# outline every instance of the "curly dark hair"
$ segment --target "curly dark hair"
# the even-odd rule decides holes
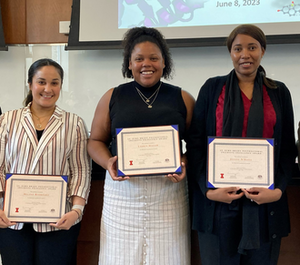
[[[130,60],[131,55],[134,48],[137,44],[148,41],[153,43],[157,45],[161,51],[164,60],[165,66],[162,77],[166,79],[172,78],[173,67],[173,63],[170,52],[168,46],[164,37],[158,30],[154,28],[140,27],[134,27],[126,32],[124,36],[123,43],[124,52],[123,53],[123,58],[122,71],[123,77],[133,78],[132,71],[128,68]]]

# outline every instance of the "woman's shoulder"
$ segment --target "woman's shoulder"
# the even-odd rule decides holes
[[[134,81],[130,81],[130,82],[119,84],[118,86],[114,87],[114,91],[125,89],[132,86],[133,82]]]
[[[4,126],[10,127],[12,123],[13,125],[18,124],[22,121],[21,120],[25,118],[26,114],[26,107],[24,108],[23,106],[23,108],[11,110],[5,112],[0,115],[0,123],[1,127],[6,127]]]
[[[31,111],[26,107],[22,107],[22,108],[10,110],[2,113],[2,116],[6,117],[19,116],[23,113],[25,113],[25,114],[29,111]]]
[[[110,89],[106,92],[106,96],[110,97],[109,98],[109,99],[114,98],[127,92],[129,88],[133,86],[133,81],[129,82],[120,84],[119,85],[114,87],[111,89]]]
[[[285,83],[282,82],[277,80],[274,80],[274,81],[279,89],[286,90],[288,90],[287,85],[286,87]]]
[[[208,78],[202,86],[199,92],[202,95],[208,95],[212,96],[219,92],[222,88],[226,82],[227,78],[227,75],[223,75],[225,76],[217,76],[209,78]]]
[[[208,78],[205,82],[205,84],[209,85],[210,84],[223,84],[225,83],[228,76],[229,75],[224,75],[222,76],[216,76]]]
[[[54,113],[54,117],[55,115],[58,119],[61,118],[63,120],[69,120],[70,122],[72,121],[76,121],[77,123],[83,121],[83,120],[78,114],[71,112],[66,111],[62,109],[58,106],[57,105]]]
[[[275,90],[274,88],[267,88],[269,92],[278,93],[281,95],[285,95],[283,94],[289,95],[290,93],[290,92],[286,85],[282,82],[277,80],[273,80],[273,81],[276,85],[276,86]]]
[[[162,82],[162,86],[168,88],[168,89],[181,90],[182,88],[178,86],[168,83],[164,82]]]

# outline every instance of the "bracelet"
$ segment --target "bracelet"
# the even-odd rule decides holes
[[[73,209],[70,211],[75,211],[77,214],[79,219],[80,217],[81,216],[77,210]]]
[[[81,210],[81,214],[82,212],[83,214],[84,206],[80,205],[73,205],[72,207],[72,211],[73,209],[77,209]]]
[[[76,211],[78,215],[78,219],[79,218],[83,215],[84,206],[80,205],[73,205],[71,209],[72,211]],[[81,211],[79,213],[78,209],[79,210]],[[76,210],[77,208],[78,210]]]

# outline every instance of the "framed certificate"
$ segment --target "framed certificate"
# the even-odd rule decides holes
[[[65,212],[67,185],[67,176],[36,175],[14,174],[6,174],[6,183],[4,203],[4,211],[9,220],[17,222],[46,223],[54,223],[60,219]]]
[[[122,128],[116,129],[117,140],[118,170],[118,176],[152,175],[174,173],[181,173],[181,165],[180,146],[178,129],[178,125],[169,125],[167,126],[139,127],[133,128]]]
[[[207,187],[211,188],[228,187],[234,186],[243,188],[260,187],[274,189],[274,139],[238,138],[208,137],[208,154]]]

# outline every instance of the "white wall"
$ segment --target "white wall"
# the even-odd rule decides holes
[[[31,45],[29,46],[9,46],[9,51],[0,52],[0,78],[1,82],[0,89],[0,105],[3,111],[21,107],[24,98],[27,92],[26,81],[27,78],[26,73],[31,63],[36,60],[43,57],[51,58],[59,62],[63,67],[65,71],[65,77],[62,94],[58,103],[63,109],[79,114],[85,121],[89,129],[90,128],[95,108],[102,95],[110,88],[116,86],[121,83],[128,81],[122,77],[121,71],[122,59],[122,50],[68,51],[64,51],[64,45]],[[196,48],[175,48],[171,49],[172,54],[175,66],[175,71],[174,78],[168,82],[175,84],[190,92],[196,98],[201,86],[207,78],[214,76],[227,74],[232,68],[231,60],[226,47],[198,47]],[[300,44],[287,44],[283,45],[269,45],[263,59],[262,64],[266,70],[269,77],[284,82],[290,90],[293,98],[295,117],[295,121],[300,121],[300,86],[299,82],[300,70]]]
[[[88,51],[64,51],[64,45],[31,45],[29,46],[10,46],[8,52],[4,51],[0,53],[0,105],[3,111],[7,111],[13,109],[22,107],[22,103],[27,91],[26,83],[27,77],[27,71],[32,62],[40,58],[46,57],[51,58],[59,62],[63,67],[65,71],[65,77],[62,94],[58,103],[59,106],[66,110],[79,114],[85,121],[89,129],[90,128],[95,108],[100,98],[108,89],[129,80],[124,80],[121,73],[122,57],[122,50]],[[196,98],[201,86],[207,78],[214,76],[227,74],[232,68],[230,57],[225,47],[205,47],[203,48],[174,48],[171,50],[175,66],[175,73],[174,78],[170,82],[181,87],[189,92]],[[266,70],[269,77],[284,82],[290,90],[293,98],[295,118],[295,130],[300,119],[300,44],[272,45],[268,46],[262,64]]]

